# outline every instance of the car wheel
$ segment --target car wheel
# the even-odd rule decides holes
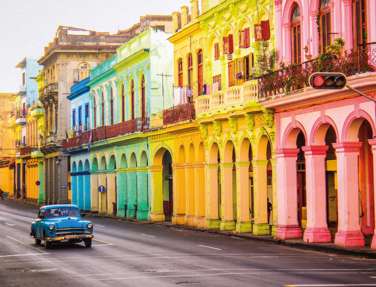
[[[85,247],[87,248],[91,248],[92,246],[92,239],[87,239],[85,240],[84,241]]]
[[[37,245],[41,245],[41,240],[37,238],[35,238],[35,244]]]
[[[52,245],[52,243],[48,241],[45,241],[45,247],[46,249],[50,249]]]

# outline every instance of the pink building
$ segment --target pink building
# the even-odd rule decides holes
[[[343,247],[359,247],[369,244],[376,250],[375,215],[375,203],[376,199],[374,179],[376,172],[374,166],[376,157],[376,0],[275,0],[276,8],[277,48],[280,62],[284,63],[279,71],[265,76],[259,82],[262,92],[261,99],[266,107],[275,110],[277,183],[278,213],[278,223],[276,235],[280,239],[303,238],[307,242],[332,242]],[[366,94],[362,96],[348,89],[340,90],[314,90],[306,85],[308,77],[313,71],[339,71],[348,75],[348,84]]]

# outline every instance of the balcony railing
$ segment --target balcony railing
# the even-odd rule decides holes
[[[235,86],[230,87],[223,91],[217,91],[212,93],[212,94],[200,96],[196,98],[196,111],[198,115],[203,113],[214,112],[225,109],[248,104],[257,100],[257,94],[258,90],[257,85],[258,84],[257,80],[251,80],[246,82],[241,85]]]
[[[91,132],[89,131],[85,132],[84,132],[74,137],[68,139],[64,142],[63,146],[66,148],[71,148],[80,146],[84,144],[88,144],[90,142],[90,138]]]
[[[355,50],[344,52],[340,56],[333,54],[325,54],[316,59],[305,62],[299,65],[292,65],[263,76],[258,79],[258,99],[262,101],[284,95],[288,95],[299,90],[303,90],[309,85],[308,81],[311,74],[315,72],[339,72],[343,73],[347,76],[351,76],[363,73],[376,71],[376,43],[369,43],[369,44],[362,46]]]
[[[180,122],[187,121],[195,119],[195,109],[193,104],[191,103],[187,103],[185,104],[177,105],[177,106],[167,109],[163,111],[163,124],[165,125],[174,124]]]
[[[58,92],[58,84],[56,81],[55,83],[51,83],[46,85],[43,90],[43,95],[46,96],[50,94],[57,94]]]

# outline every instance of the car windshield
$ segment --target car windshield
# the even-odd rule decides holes
[[[61,207],[57,208],[53,208],[47,209],[44,211],[44,217],[47,218],[66,217],[79,217],[80,215],[79,209],[78,208],[70,207]]]

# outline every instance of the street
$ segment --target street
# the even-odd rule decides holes
[[[82,244],[57,246],[47,250],[43,247],[34,245],[34,240],[29,236],[30,224],[36,213],[36,209],[22,204],[3,201],[0,205],[0,286],[55,286],[205,286],[376,286],[376,260],[295,249],[275,244],[249,240],[204,232],[198,232],[156,224],[142,224],[120,221],[114,219],[87,217],[94,222],[95,238],[92,249],[86,249]]]

